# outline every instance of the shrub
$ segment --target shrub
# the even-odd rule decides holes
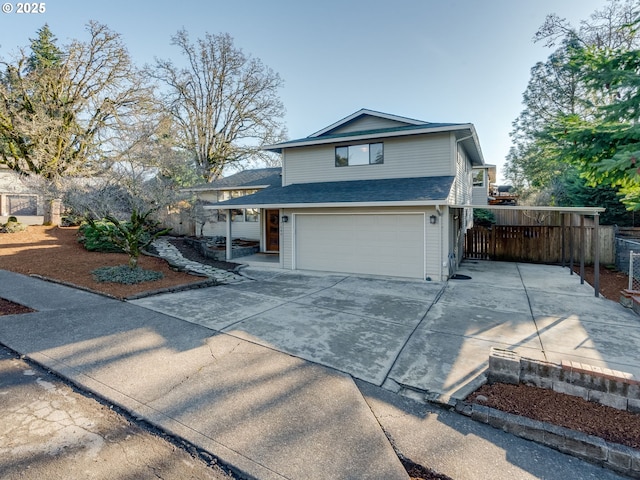
[[[116,228],[111,222],[103,221],[87,223],[82,224],[79,230],[80,235],[78,240],[88,251],[92,251],[110,253],[122,253],[123,249],[116,245],[112,238],[119,233]]]
[[[137,267],[138,257],[144,249],[150,246],[153,241],[160,236],[168,233],[172,228],[158,229],[160,222],[150,219],[156,209],[152,209],[141,212],[134,207],[130,216],[130,220],[126,222],[122,221],[111,215],[108,215],[104,218],[111,223],[117,229],[117,234],[111,237],[112,242],[129,255],[129,266],[133,268]]]
[[[475,208],[473,214],[474,224],[478,226],[490,227],[493,224],[495,224],[495,217],[494,213],[490,210],[486,209],[481,209]]]
[[[18,221],[17,217],[13,216],[9,216],[7,220],[7,223],[11,222],[18,223]]]
[[[27,229],[27,225],[21,223],[16,220],[11,221],[16,217],[9,217],[8,221],[5,225],[0,224],[0,233],[14,233],[26,230]]]
[[[95,280],[102,283],[106,282],[110,282],[130,285],[150,281],[155,281],[163,278],[163,273],[158,271],[146,270],[139,267],[132,268],[128,265],[120,265],[118,266],[111,266],[101,267],[93,271],[92,274]]]

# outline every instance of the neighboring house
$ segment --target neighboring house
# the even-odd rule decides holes
[[[262,251],[278,252],[280,268],[396,276],[438,280],[445,280],[454,272],[462,256],[464,233],[472,219],[472,168],[485,164],[473,124],[432,123],[363,109],[305,138],[267,146],[266,150],[282,154],[282,170],[281,185],[262,189],[252,194],[219,202],[216,208],[227,209],[226,235],[234,237],[238,226],[231,221],[231,212],[237,209],[257,209],[261,212],[260,237]],[[233,253],[227,241],[227,259]]]
[[[485,164],[481,166],[474,166],[472,170],[472,183],[473,187],[472,194],[472,201],[473,205],[485,205],[489,204],[492,188],[496,181],[496,166],[494,165]]]
[[[0,222],[5,222],[9,216],[16,216],[20,222],[27,224],[42,224],[43,220],[43,205],[42,200],[35,190],[26,185],[22,180],[20,175],[3,165],[0,165]]]
[[[184,191],[195,193],[203,209],[199,211],[196,220],[197,233],[206,236],[224,236],[226,232],[226,210],[217,210],[216,204],[223,201],[252,194],[267,187],[282,185],[281,167],[246,170],[208,183],[184,189]],[[261,232],[264,227],[259,208],[239,208],[230,210],[230,218],[233,225],[233,238],[242,238],[256,240],[261,239]]]

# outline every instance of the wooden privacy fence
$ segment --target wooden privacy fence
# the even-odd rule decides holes
[[[580,255],[580,229],[560,226],[506,226],[494,225],[490,228],[476,226],[467,230],[465,237],[465,258],[486,259],[501,261],[517,261],[535,263],[563,263],[563,230],[564,228],[564,261],[568,262],[570,258],[570,252],[573,246],[573,261],[579,261]],[[615,262],[614,245],[614,226],[609,226],[599,226],[600,262],[604,264],[611,264]],[[593,227],[584,227],[585,263],[593,263]]]

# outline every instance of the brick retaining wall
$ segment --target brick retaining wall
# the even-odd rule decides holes
[[[640,381],[629,373],[593,366],[571,361],[565,360],[559,365],[554,363],[535,360],[523,357],[512,351],[492,348],[490,352],[488,378],[489,382],[498,382],[515,384],[524,383],[579,397],[611,407],[636,413],[640,413]]]
[[[576,396],[621,410],[640,413],[640,381],[631,374],[618,371],[565,360],[560,365],[552,363],[525,358],[510,350],[491,348],[487,377],[489,381],[514,384],[523,383]],[[473,419],[526,439],[534,441],[571,455],[602,466],[636,479],[640,479],[640,450],[609,442],[597,437],[547,423],[508,413],[482,405],[459,402],[455,406],[456,411]]]

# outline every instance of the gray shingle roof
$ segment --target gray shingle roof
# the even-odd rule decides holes
[[[218,179],[212,182],[195,186],[184,190],[193,191],[201,191],[217,189],[222,189],[237,188],[259,186],[281,186],[281,167],[272,167],[270,168],[248,169],[229,176]]]
[[[454,178],[453,176],[402,178],[293,184],[283,187],[273,187],[262,190],[254,194],[221,202],[217,205],[230,207],[239,205],[252,206],[299,204],[325,204],[329,203],[414,202],[445,201],[449,195]]]

